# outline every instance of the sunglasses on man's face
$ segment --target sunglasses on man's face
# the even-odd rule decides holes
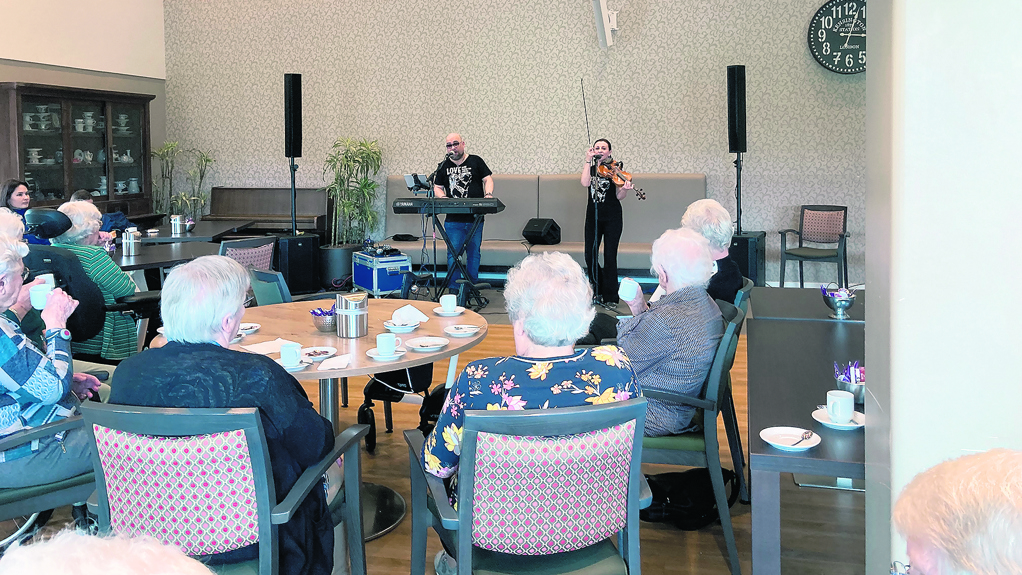
[[[446,148],[448,148],[448,149],[457,147],[462,144],[458,141],[454,141],[452,142],[446,143]]]

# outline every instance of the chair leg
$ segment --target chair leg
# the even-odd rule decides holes
[[[739,487],[739,501],[747,505],[750,501],[748,486],[745,477],[745,460],[733,397],[730,389],[727,393],[727,400],[723,407],[723,413],[726,432],[734,470],[738,477]]]
[[[384,401],[385,427],[386,433],[393,433],[393,420],[391,402],[389,401]]]
[[[724,484],[719,457],[719,444],[706,429],[705,434],[706,440],[706,454],[707,466],[711,481],[726,544],[732,575],[740,575],[740,565],[738,559],[737,548],[728,505],[726,489]],[[711,432],[715,435],[716,429]]]
[[[836,263],[838,279],[838,284],[839,288],[842,287],[847,287],[847,283],[844,276],[842,263],[839,261]]]
[[[411,464],[410,478],[411,488],[411,575],[425,575],[427,537],[428,531],[427,517],[429,513],[426,503],[426,493],[427,489],[423,475],[424,471],[418,468],[416,455],[409,449],[409,460]]]
[[[362,483],[360,445],[356,442],[344,455],[345,496],[344,519],[346,525],[347,541],[351,575],[366,575],[366,564],[365,541],[362,513],[361,487]]]
[[[784,288],[785,286],[785,276],[786,260],[782,249],[780,263],[780,267],[779,286],[777,287]]]
[[[799,284],[800,288],[804,288],[804,278],[803,261],[799,260],[798,264],[799,266]]]

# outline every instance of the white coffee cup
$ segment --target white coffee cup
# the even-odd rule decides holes
[[[301,356],[301,345],[297,343],[286,343],[281,346],[280,352],[281,362],[285,367],[295,367],[300,364]]]
[[[30,287],[30,299],[32,307],[37,310],[43,310],[46,304],[49,296],[53,289],[50,285],[44,283]]]
[[[440,297],[440,302],[441,306],[444,312],[452,312],[456,311],[457,305],[457,296],[453,294],[446,294]]]
[[[852,419],[854,411],[854,395],[850,392],[839,390],[832,390],[827,392],[827,412],[830,419],[833,423],[840,424],[848,424]]]
[[[632,301],[636,296],[640,288],[639,284],[631,278],[626,277],[620,282],[618,295],[622,301],[627,302]]]
[[[52,288],[56,287],[55,286],[55,279],[53,273],[49,273],[45,274],[36,275],[36,279],[43,279],[44,283]]]
[[[401,345],[402,340],[394,334],[389,332],[377,335],[376,342],[378,355],[383,357],[392,356],[396,353],[396,349]]]

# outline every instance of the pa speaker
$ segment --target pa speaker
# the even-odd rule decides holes
[[[530,243],[536,245],[554,245],[559,243],[561,238],[561,233],[560,226],[553,219],[545,218],[533,218],[528,221],[522,233],[523,237]]]
[[[285,127],[285,156],[290,158],[302,156],[302,113],[301,74],[284,74]]]
[[[731,153],[746,153],[746,78],[744,65],[733,65],[727,67],[728,107],[728,130],[729,148]]]
[[[765,247],[766,231],[740,233],[734,234],[729,250],[729,255],[736,263],[743,276],[749,278],[757,286],[765,286]]]
[[[279,237],[276,251],[274,268],[280,271],[292,294],[298,294],[315,292],[320,289],[319,274],[319,251],[320,239],[318,235],[312,234],[304,234],[297,236],[287,236]]]

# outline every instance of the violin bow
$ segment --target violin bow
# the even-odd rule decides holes
[[[587,136],[588,142],[590,147],[592,147],[592,143],[587,111],[586,100],[584,90],[584,79],[580,78],[581,91],[585,116],[587,132]]]

